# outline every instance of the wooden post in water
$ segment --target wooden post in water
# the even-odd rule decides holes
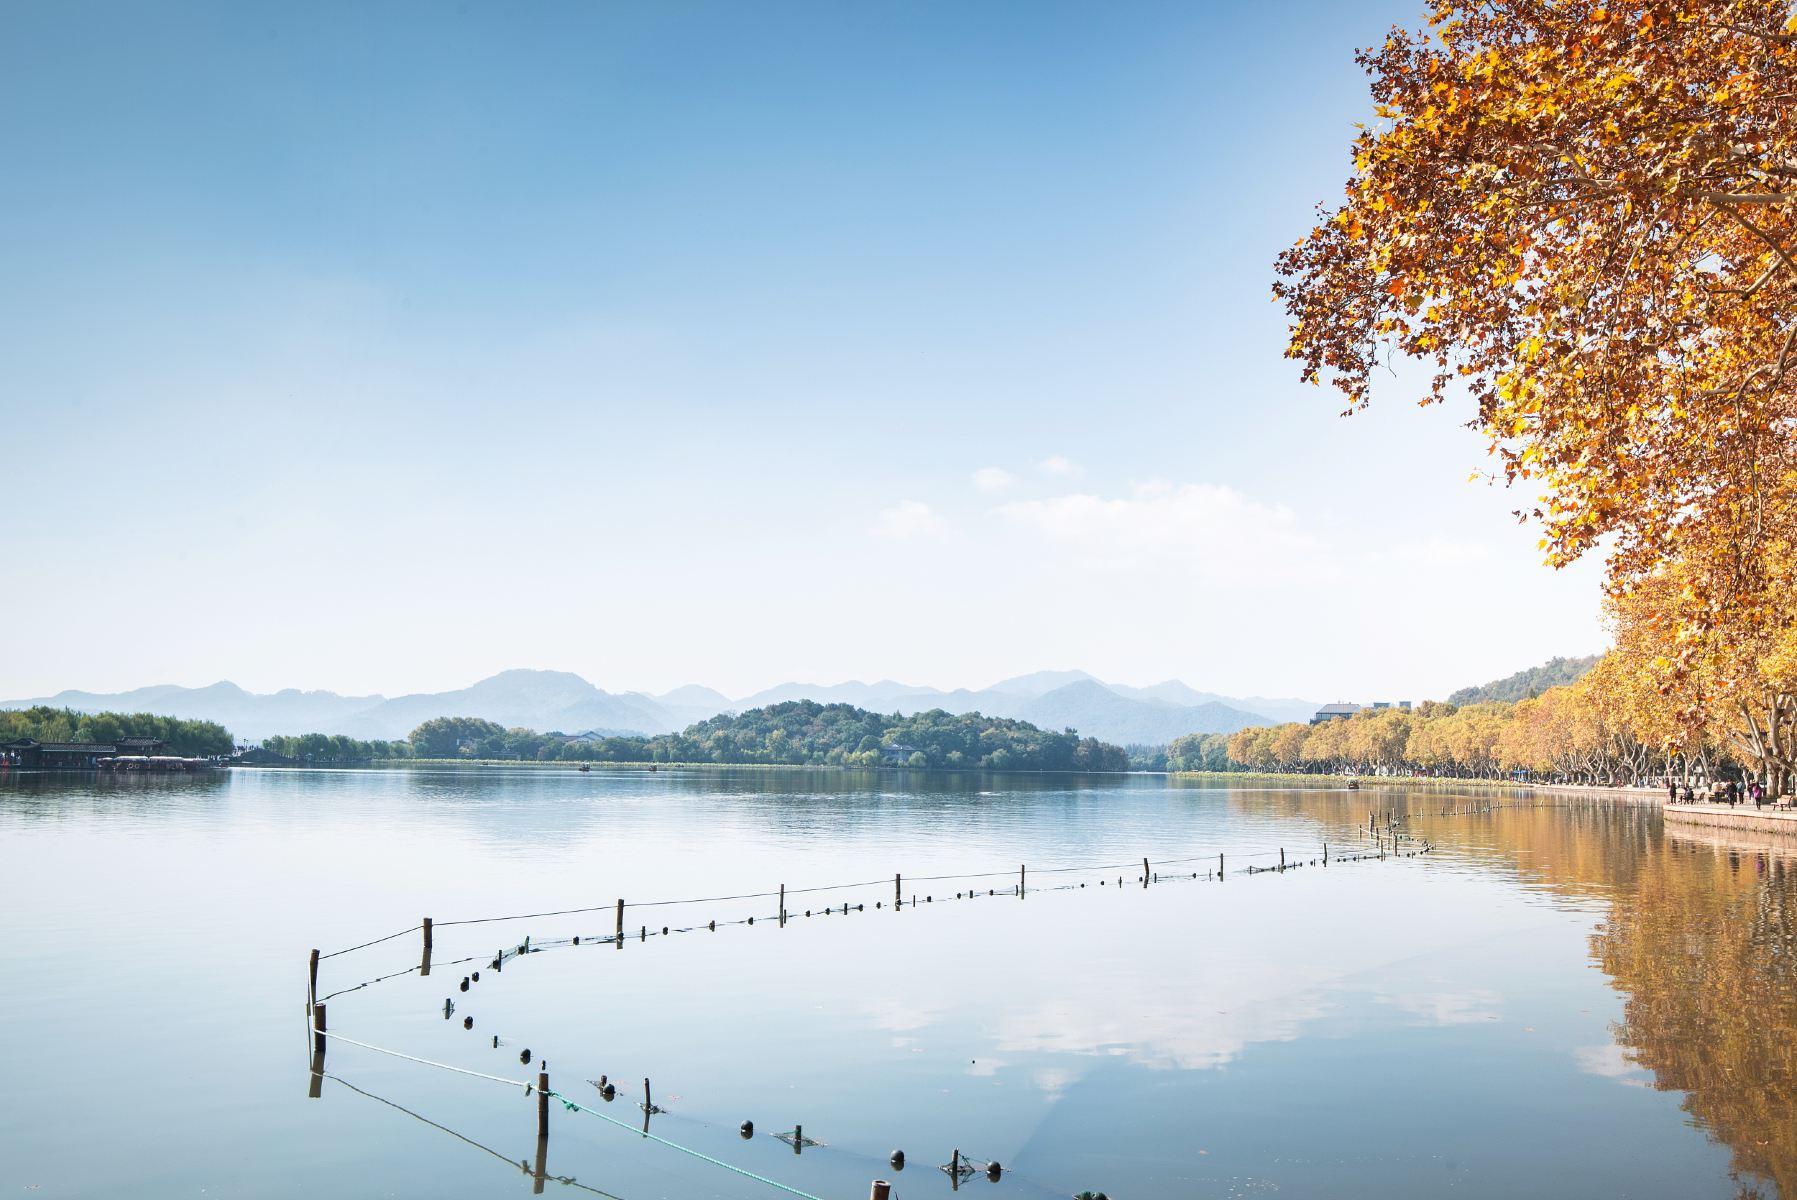
[[[890,1200],[891,1194],[889,1181],[879,1180],[874,1180],[871,1185],[870,1200]]]
[[[643,1081],[644,1083],[644,1099],[643,1106],[646,1114],[653,1110],[652,1096],[650,1079],[646,1076]]]
[[[1020,898],[1025,895],[1026,887],[1026,877],[1027,869],[1026,864],[1020,864],[1020,879],[1018,893]]]
[[[784,904],[785,886],[783,882],[779,886],[778,917],[780,926],[783,927],[786,921],[786,912]]]
[[[548,1138],[549,1128],[549,1078],[546,1070],[538,1074],[537,1085],[537,1100],[538,1134],[539,1140]]]
[[[326,1044],[327,1018],[326,1005],[322,1003],[315,1003],[313,1007],[313,1024],[314,1034],[313,1047],[315,1055],[322,1056],[325,1052]]]
[[[953,1152],[951,1159],[951,1190],[958,1190],[960,1158],[958,1147]]]
[[[1329,861],[1329,856],[1328,843],[1323,843],[1323,865],[1326,867]]]
[[[1150,874],[1149,863],[1146,855],[1143,860],[1143,868],[1144,872],[1143,879],[1143,884],[1146,888],[1150,881]]]
[[[421,923],[423,938],[422,957],[420,971],[420,977],[428,976],[430,972],[433,946],[433,936],[432,919],[428,916],[423,918]]]
[[[309,984],[308,991],[307,1012],[310,1013],[313,1005],[317,1003],[317,985],[320,955],[318,950],[315,948],[310,951],[309,968]]]
[[[895,902],[894,911],[898,911],[902,910],[903,903],[901,885],[901,875],[895,873]]]
[[[1219,855],[1218,880],[1224,879],[1225,861],[1224,854],[1220,852]]]
[[[1279,852],[1279,870],[1282,871],[1285,869],[1285,853],[1283,847],[1280,847]]]
[[[616,917],[615,944],[618,948],[622,948],[624,937],[624,911],[625,903],[623,899],[619,898],[616,903]]]

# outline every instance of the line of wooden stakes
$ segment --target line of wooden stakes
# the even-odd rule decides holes
[[[1282,872],[1305,866],[1396,856],[1413,857],[1432,848],[1424,841],[1417,850],[1399,850],[1400,841],[1418,841],[1389,827],[1389,843],[1369,818],[1369,829],[1379,841],[1375,852],[1331,856],[1329,844],[1324,842],[1320,858],[1289,863],[1281,847],[1278,866],[1245,867],[1247,874]],[[320,953],[315,948],[310,952],[308,1007],[314,1027],[311,1097],[318,1098],[327,1040],[327,1005],[316,999]],[[539,1165],[534,1191],[541,1194],[544,1176],[541,1165],[547,1142],[550,1090],[547,1060],[540,1060],[536,1085],[526,1085],[526,1095],[535,1094],[537,1100]],[[977,1164],[956,1149],[939,1169],[949,1176],[953,1190],[971,1176],[982,1174],[992,1183],[1001,1180],[1004,1169],[997,1160]],[[1225,879],[1226,859],[1220,852],[1215,870],[1164,875],[1153,870],[1147,858],[1142,859],[1143,874],[1133,880],[1143,886],[1172,880]],[[623,924],[626,901],[620,897],[615,905],[616,923],[614,934],[584,940],[584,945],[614,944],[620,949],[628,939]],[[544,946],[533,947],[528,936],[514,948],[503,948],[487,963],[490,970],[501,973],[507,958],[543,952]],[[421,920],[423,960],[419,969],[420,976],[430,975],[434,921],[427,916]],[[1027,865],[1020,865],[1017,884],[985,890],[986,897],[1028,895]],[[804,1136],[802,1124],[773,1136],[792,1145],[796,1156],[806,1147],[823,1144]],[[651,1116],[667,1111],[653,1103],[650,1078],[643,1078],[643,1131],[648,1132]],[[605,1076],[589,1081],[607,1104],[617,1097],[617,1085]],[[779,904],[775,919],[781,927],[798,915],[785,909],[785,884],[778,891]],[[871,1185],[870,1200],[888,1200],[891,1184],[877,1179]],[[822,915],[865,911],[865,904],[845,904],[823,908]],[[894,912],[906,907],[901,875],[894,875]],[[482,979],[479,969],[462,977],[457,989],[464,994]],[[889,1157],[890,1167],[901,1172],[907,1160],[903,1149],[894,1150]],[[1072,1200],[1109,1200],[1105,1192],[1078,1192]],[[738,1129],[744,1141],[754,1137],[754,1122],[745,1120]],[[453,998],[444,998],[443,1019],[452,1019],[455,1007]],[[527,1066],[533,1062],[533,1051],[524,1047],[518,1061]],[[978,898],[977,890],[956,891],[956,900]],[[639,926],[639,941],[645,941],[654,932],[647,925]],[[473,1030],[472,1016],[463,1016],[463,1029]],[[715,932],[718,922],[713,918],[703,928]],[[575,935],[568,944],[582,946],[583,937]],[[495,1050],[503,1044],[496,1034],[490,1042]],[[750,917],[735,923],[754,926],[756,918]],[[914,892],[908,902],[913,909],[920,901]],[[925,894],[920,902],[932,905],[933,894]],[[1076,885],[1066,884],[1050,890],[1072,890]],[[663,925],[659,934],[669,936],[672,929]],[[1116,886],[1123,887],[1125,877],[1117,876]],[[815,914],[809,909],[802,914],[809,919]],[[1100,879],[1101,888],[1111,881]]]

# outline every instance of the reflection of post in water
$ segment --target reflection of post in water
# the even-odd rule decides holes
[[[326,1031],[327,1009],[324,1003],[313,1003],[311,1007],[311,1034],[312,1050],[310,1067],[311,1077],[309,1083],[308,1098],[320,1098],[327,1042]]]
[[[328,1075],[332,1081],[367,1099],[373,1100],[443,1133],[506,1164],[513,1169],[532,1177],[534,1194],[543,1192],[545,1183],[551,1181],[611,1200],[621,1200],[615,1195],[583,1183],[572,1177],[551,1175],[547,1172],[546,1159],[547,1140],[543,1136],[538,1139],[534,1164],[530,1159],[513,1160],[503,1154],[456,1131],[431,1120],[390,1100],[366,1091],[334,1075]]]

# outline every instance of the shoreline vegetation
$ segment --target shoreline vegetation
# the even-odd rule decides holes
[[[111,743],[127,737],[152,737],[165,743],[170,754],[188,757],[218,757],[230,755],[234,749],[233,737],[223,725],[210,721],[179,718],[144,712],[136,713],[103,712],[91,713],[40,705],[22,709],[0,710],[0,743],[26,739],[47,743]]]
[[[321,734],[266,738],[259,754],[245,755],[247,765],[338,764],[435,760],[594,764],[605,763],[874,767],[1086,772],[1127,770],[1130,758],[1124,749],[1072,731],[1053,732],[1016,719],[932,710],[907,716],[880,714],[849,705],[797,700],[710,718],[676,733],[649,736],[595,732],[580,734],[511,729],[474,717],[443,717],[424,722],[404,742],[367,742]]]
[[[1614,649],[1583,677],[1522,700],[1464,705],[1427,701],[1413,709],[1379,708],[1309,724],[1291,723],[1178,740],[1168,747],[1168,767],[1237,768],[1284,774],[1352,774],[1362,777],[1447,777],[1607,786],[1639,786],[1671,779],[1711,781],[1728,772],[1761,769],[1762,763],[1729,753],[1729,748],[1707,739],[1679,740],[1648,724],[1657,711],[1636,689],[1636,681],[1624,676],[1623,657]]]
[[[588,767],[595,771],[715,771],[738,770],[771,771],[858,772],[890,770],[920,770],[935,773],[961,773],[1043,775],[1088,774],[1165,776],[1169,778],[1237,783],[1262,783],[1302,788],[1314,785],[1345,786],[1352,781],[1366,791],[1381,787],[1431,787],[1443,790],[1532,791],[1610,795],[1663,799],[1664,789],[1647,785],[1591,784],[1496,778],[1408,775],[1375,776],[1235,770],[1173,770],[1133,768],[1105,770],[1081,770],[969,767],[856,766],[843,764],[685,761],[584,761],[457,757],[371,759],[310,763],[251,762],[238,765],[251,769],[289,770],[326,769],[398,769],[469,768],[510,770]]]

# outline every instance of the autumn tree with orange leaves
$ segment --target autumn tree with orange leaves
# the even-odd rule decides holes
[[[1778,638],[1791,619],[1789,557],[1774,548],[1797,544],[1797,22],[1789,3],[1754,0],[1607,3],[1600,0],[1436,0],[1424,31],[1397,30],[1358,57],[1371,77],[1377,120],[1356,138],[1345,200],[1279,260],[1276,292],[1291,320],[1290,352],[1308,379],[1338,386],[1353,411],[1370,401],[1376,371],[1401,357],[1431,364],[1422,402],[1469,399],[1506,479],[1541,497],[1524,514],[1540,521],[1548,561],[1560,566],[1602,546],[1614,600],[1671,571],[1680,580],[1656,618],[1666,624],[1656,678],[1702,691],[1683,711],[1691,727],[1733,690],[1737,702],[1759,685],[1740,668],[1703,660],[1715,645]]]

